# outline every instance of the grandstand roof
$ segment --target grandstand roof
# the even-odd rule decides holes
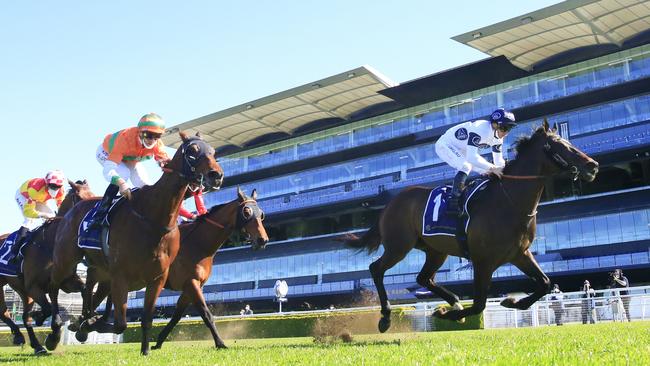
[[[650,0],[569,0],[536,11],[453,37],[453,39],[493,56],[504,55],[515,65],[529,71],[534,69],[535,64],[566,51],[582,47],[605,44],[611,44],[621,47],[624,41],[650,28]]]
[[[395,84],[368,66],[364,66],[339,74],[233,107],[180,124],[169,129],[163,138],[166,145],[177,148],[180,144],[179,130],[193,133],[200,132],[206,141],[218,150],[227,146],[244,147],[265,135],[278,134],[289,136],[307,125],[334,119],[347,120],[352,115],[371,106],[393,101],[391,99],[376,92]]]

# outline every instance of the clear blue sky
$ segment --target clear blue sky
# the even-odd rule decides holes
[[[93,154],[105,135],[136,124],[141,115],[153,111],[163,116],[169,126],[364,65],[369,65],[396,82],[402,82],[487,57],[464,45],[451,41],[450,37],[553,4],[557,1],[386,1],[182,1],[65,1],[14,1],[4,3],[0,12],[0,106],[2,173],[0,184],[0,233],[17,229],[23,219],[13,198],[19,185],[29,178],[42,176],[50,169],[62,169],[70,179],[88,179],[95,193],[101,194],[107,186]],[[150,165],[152,177],[160,174]]]

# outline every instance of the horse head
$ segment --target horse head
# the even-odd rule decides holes
[[[533,140],[538,140],[541,144],[546,157],[543,165],[543,169],[548,175],[562,173],[569,173],[575,181],[579,178],[585,181],[590,182],[594,180],[598,172],[599,164],[593,159],[577,148],[568,141],[559,136],[554,129],[549,128],[548,122],[545,119],[542,127],[537,130],[530,139]]]
[[[86,180],[78,180],[75,182],[68,180],[68,183],[71,189],[67,193],[64,199],[59,208],[58,212],[59,216],[63,216],[66,212],[80,201],[97,197],[91,190]]]
[[[179,133],[183,142],[172,159],[165,167],[173,171],[177,171],[190,185],[197,186],[203,185],[209,189],[217,189],[221,187],[224,175],[223,170],[216,160],[214,149],[209,145],[199,136],[188,137],[184,132]]]
[[[254,250],[262,249],[265,247],[269,240],[268,236],[262,222],[264,219],[264,213],[259,207],[256,200],[257,198],[257,193],[255,189],[252,192],[250,197],[247,197],[245,193],[238,187],[238,200],[240,203],[240,207],[237,219],[237,227],[242,229],[247,234],[248,240],[251,244]]]

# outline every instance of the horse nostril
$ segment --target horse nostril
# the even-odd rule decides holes
[[[213,180],[220,180],[223,176],[223,174],[217,171],[210,171],[208,174],[209,178]]]

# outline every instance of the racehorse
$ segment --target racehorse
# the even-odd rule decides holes
[[[73,271],[85,255],[89,269],[85,293],[92,293],[91,283],[110,281],[110,291],[115,308],[114,332],[120,334],[126,329],[127,291],[146,287],[143,317],[141,323],[142,331],[141,354],[149,354],[149,335],[156,300],[167,279],[170,264],[175,258],[179,249],[180,234],[176,222],[180,205],[189,185],[197,186],[202,184],[212,188],[219,188],[223,180],[223,170],[215,160],[214,149],[199,137],[190,137],[180,132],[182,143],[172,159],[163,169],[164,173],[154,185],[132,192],[131,197],[115,207],[109,215],[111,224],[108,257],[104,256],[103,251],[78,248],[77,243],[79,225],[86,213],[94,206],[96,202],[82,202],[71,210],[62,221],[56,236],[54,255],[54,265],[49,293],[53,307],[52,331],[46,339],[47,349],[55,349],[60,340],[62,320],[58,312],[57,296],[62,280]],[[88,303],[93,296],[84,296],[84,309],[93,309]]]
[[[34,350],[35,354],[43,354],[48,353],[40,344],[34,333],[32,325],[32,315],[36,324],[41,325],[51,312],[51,307],[45,295],[49,286],[55,233],[61,218],[67,212],[78,202],[95,197],[85,180],[76,182],[68,181],[71,188],[66,195],[58,210],[58,216],[53,219],[47,221],[31,235],[30,243],[22,249],[24,258],[22,275],[17,277],[7,276],[0,276],[0,288],[7,283],[20,297],[23,304],[23,322],[30,340],[30,345]],[[0,318],[9,326],[14,337],[13,343],[17,345],[25,344],[25,340],[18,327],[9,317],[3,290],[0,294]],[[80,279],[75,275],[67,278],[62,289],[66,292],[79,292],[83,285]],[[38,303],[41,308],[40,314],[31,314],[34,302]]]
[[[551,283],[539,266],[529,248],[535,237],[537,208],[544,186],[545,177],[567,173],[577,180],[593,181],[598,171],[598,163],[552,131],[545,120],[543,126],[537,129],[533,134],[518,141],[516,158],[506,165],[502,179],[492,178],[468,209],[471,218],[467,231],[467,243],[474,276],[474,300],[472,306],[464,309],[460,304],[458,296],[434,281],[435,274],[449,255],[462,256],[463,252],[454,236],[422,236],[422,217],[431,188],[422,187],[408,187],[392,199],[383,211],[377,224],[359,238],[352,234],[342,239],[350,247],[375,252],[383,242],[384,252],[379,259],[370,264],[369,268],[381,302],[381,318],[378,325],[379,331],[384,333],[390,326],[391,309],[383,282],[385,272],[399,262],[414,248],[424,251],[427,259],[416,279],[417,283],[444,299],[453,307],[450,311],[440,308],[434,312],[434,316],[451,320],[460,320],[469,315],[478,314],[484,310],[493,272],[501,265],[511,263],[534,281],[536,285],[535,292],[519,300],[509,297],[501,302],[502,306],[524,310],[550,291]]]
[[[200,216],[196,221],[181,226],[181,245],[179,253],[176,259],[172,264],[165,288],[182,292],[177,302],[175,311],[170,321],[160,333],[156,344],[152,349],[159,349],[171,331],[181,318],[188,305],[193,304],[197,307],[204,322],[211,332],[216,348],[227,348],[218,334],[203,294],[202,287],[209,278],[212,268],[214,255],[234,230],[244,230],[247,234],[254,250],[264,248],[269,239],[262,222],[264,218],[264,213],[258,206],[256,201],[257,195],[256,190],[252,190],[251,197],[247,197],[242,191],[238,189],[238,198],[226,204],[213,207],[207,214]]]

